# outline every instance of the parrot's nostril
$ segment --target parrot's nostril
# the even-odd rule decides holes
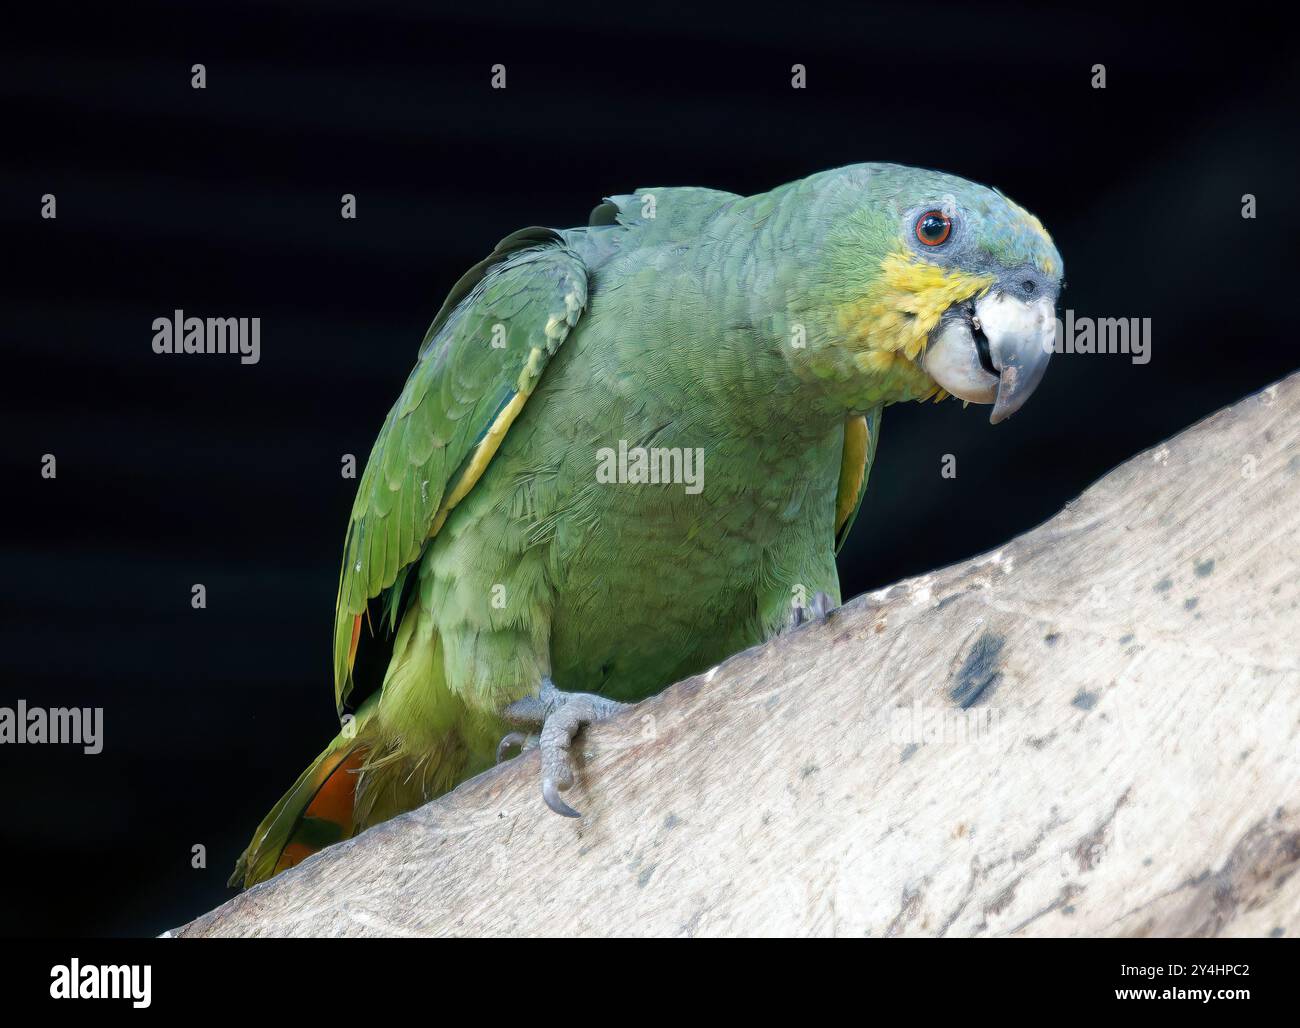
[[[1023,293],[1028,296],[1033,295],[1036,290],[1036,283],[1031,279],[1023,279],[1020,284],[1020,288]]]

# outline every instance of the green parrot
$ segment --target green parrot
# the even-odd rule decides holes
[[[950,175],[890,164],[860,164],[817,174],[749,198],[704,188],[643,189],[602,202],[581,229],[528,228],[510,235],[456,284],[424,337],[417,362],[369,454],[347,529],[334,628],[335,700],[343,712],[364,622],[374,616],[395,635],[383,683],[266,817],[239,861],[230,884],[261,882],[327,845],[428,801],[495,763],[515,745],[539,747],[544,802],[560,815],[579,816],[559,795],[574,781],[569,749],[578,730],[840,603],[836,557],[863,499],[886,405],[949,396],[991,405],[994,424],[1017,410],[1037,387],[1053,348],[1062,260],[1039,220],[995,190]]]

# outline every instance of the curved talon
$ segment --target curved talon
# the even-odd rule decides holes
[[[570,818],[582,818],[582,814],[563,801],[559,793],[568,788],[575,779],[569,751],[575,736],[583,726],[602,721],[632,706],[600,695],[577,693],[565,693],[557,689],[549,678],[544,678],[537,693],[510,704],[503,712],[512,721],[541,726],[540,735],[523,737],[522,733],[513,732],[503,738],[498,747],[498,762],[510,745],[520,742],[526,745],[535,739],[540,752],[543,781],[542,791],[545,804],[553,813]]]
[[[495,761],[498,765],[506,759],[506,753],[511,747],[516,746],[520,747],[521,751],[527,742],[527,737],[524,733],[518,732],[509,732],[499,742],[496,751]]]
[[[819,621],[824,621],[829,614],[832,608],[832,603],[831,599],[827,593],[820,591],[813,596],[811,607],[813,617]]]
[[[558,787],[554,779],[549,776],[543,779],[542,791],[544,800],[547,806],[554,812],[562,816],[573,818],[582,818],[582,814],[567,804],[560,796]]]
[[[797,603],[792,605],[791,611],[787,625],[787,630],[794,630],[801,626],[806,620],[805,608]]]

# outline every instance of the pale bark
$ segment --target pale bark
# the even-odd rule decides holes
[[[989,554],[854,600],[828,618],[729,660],[581,736],[581,781],[566,797],[587,816],[578,822],[556,817],[541,805],[535,753],[498,768],[436,802],[328,850],[177,931],[181,935],[1300,935],[1300,584],[1300,378],[1298,373],[1125,463],[1044,525]]]

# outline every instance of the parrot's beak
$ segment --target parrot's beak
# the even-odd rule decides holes
[[[1007,418],[1021,407],[1034,391],[1044,375],[1053,350],[1055,338],[1055,311],[1053,303],[1045,298],[1030,302],[1014,299],[1001,292],[989,292],[975,304],[975,313],[981,328],[988,341],[988,348],[992,363],[999,373],[999,381],[990,421],[995,424]]]
[[[923,366],[936,383],[952,395],[971,402],[993,404],[990,421],[995,424],[1010,416],[1024,404],[1042,379],[1055,344],[1055,310],[1052,301],[1045,297],[1029,302],[1014,298],[1001,291],[990,291],[971,305],[960,305],[951,309],[945,316],[923,359]]]

